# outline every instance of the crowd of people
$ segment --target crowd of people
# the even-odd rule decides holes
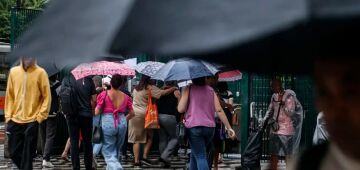
[[[37,131],[40,126],[41,131],[43,150],[43,167],[55,167],[50,161],[51,152],[56,133],[56,115],[60,113],[65,116],[68,129],[69,137],[61,157],[68,162],[70,152],[73,169],[80,169],[79,151],[82,144],[83,148],[85,168],[91,170],[97,167],[97,157],[101,152],[109,170],[123,169],[121,163],[122,158],[126,158],[129,144],[133,146],[130,150],[134,157],[134,166],[146,166],[157,164],[164,168],[171,168],[171,157],[176,154],[179,148],[178,124],[183,123],[186,129],[186,137],[188,146],[191,150],[189,160],[189,169],[218,169],[218,164],[221,160],[221,155],[224,151],[224,141],[237,139],[231,123],[234,109],[234,98],[226,82],[217,82],[217,76],[194,78],[191,84],[179,89],[176,81],[164,82],[163,88],[159,88],[149,76],[141,75],[140,81],[130,93],[125,87],[127,77],[119,75],[89,76],[76,80],[70,72],[48,76],[42,68],[36,65],[36,61],[32,58],[22,58],[21,65],[11,68],[6,95],[6,112],[7,132],[9,139],[9,151],[14,164],[21,169],[31,169],[37,141]],[[295,94],[292,90],[283,90],[281,81],[274,79],[271,87],[274,93],[265,117],[272,120],[270,134],[271,169],[276,169],[279,156],[288,158],[298,152],[301,133],[303,114],[303,109]],[[148,99],[155,99],[158,110],[158,123],[160,128],[145,128],[145,118],[148,107]],[[159,157],[157,161],[147,159],[153,146],[154,130],[158,131],[159,137]],[[100,142],[94,142],[94,133],[97,126],[102,130]],[[64,109],[67,99],[76,109],[76,113],[70,113],[69,109]],[[68,86],[75,93],[69,98],[61,96],[66,90]]]
[[[56,131],[56,115],[60,113],[65,116],[69,134],[64,150],[61,157],[68,161],[70,156],[73,169],[80,169],[80,161],[79,156],[80,146],[83,146],[85,169],[96,169],[96,158],[101,153],[105,160],[108,169],[123,169],[121,165],[122,156],[126,155],[128,144],[132,144],[132,150],[130,150],[134,157],[134,166],[143,166],[158,164],[165,168],[171,167],[171,156],[177,153],[179,146],[176,126],[180,121],[185,124],[188,142],[191,149],[190,164],[190,169],[210,169],[214,161],[215,168],[219,158],[218,142],[226,138],[235,140],[236,136],[228,120],[233,100],[231,95],[222,98],[215,77],[193,79],[192,85],[179,89],[176,81],[166,82],[162,88],[157,87],[154,81],[148,76],[142,75],[139,82],[130,94],[125,88],[127,77],[119,75],[90,76],[76,80],[69,72],[48,76],[44,69],[38,66],[34,58],[22,58],[20,66],[13,67],[10,72],[6,97],[6,121],[8,125],[7,132],[9,139],[9,149],[11,157],[16,166],[22,169],[32,169],[32,161],[36,152],[37,136],[37,129],[41,127],[43,151],[43,167],[51,168],[55,166],[50,161],[52,147],[54,143]],[[155,99],[158,110],[159,129],[145,128],[145,117],[149,97]],[[67,109],[63,109],[64,97],[60,97],[68,86],[76,92],[74,96],[75,101],[71,101],[76,108],[77,113],[66,113]],[[156,161],[147,159],[152,148],[155,129],[159,135],[159,159]],[[100,126],[102,131],[101,142],[95,143],[92,138],[95,126]]]

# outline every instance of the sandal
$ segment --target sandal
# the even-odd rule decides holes
[[[69,156],[63,155],[61,155],[61,158],[65,161],[69,162],[70,161],[68,157]]]

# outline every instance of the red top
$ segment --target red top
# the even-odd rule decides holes
[[[102,91],[97,97],[97,104],[96,108],[102,110],[104,99],[104,97],[107,96],[105,100],[105,105],[103,110],[103,114],[107,114],[112,113],[114,116],[114,124],[116,129],[116,126],[117,122],[120,123],[120,118],[117,113],[123,113],[127,111],[133,111],[132,103],[132,99],[130,97],[125,94],[124,95],[124,99],[119,108],[115,108],[115,107],[111,99],[108,95],[106,95],[106,91]]]

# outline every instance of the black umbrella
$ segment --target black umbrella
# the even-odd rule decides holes
[[[48,75],[50,77],[60,72],[60,71],[57,67],[55,63],[46,63],[38,62],[38,65],[43,68],[44,68]]]
[[[254,68],[258,71],[303,71],[313,56],[320,56],[341,54],[345,56],[344,52],[351,54],[357,50],[357,46],[350,40],[358,40],[360,36],[358,18],[360,11],[360,0],[278,0],[274,1],[252,0],[195,0],[165,0],[147,1],[113,0],[102,1],[94,0],[63,0],[61,1],[52,1],[44,12],[23,35],[20,40],[21,46],[10,54],[15,59],[19,56],[31,56],[36,57],[40,60],[52,60],[61,66],[71,63],[78,63],[91,60],[99,56],[106,56],[108,47],[111,46],[111,52],[117,54],[124,52],[138,53],[143,52],[164,56],[172,55],[205,57],[223,63],[235,65],[243,70]],[[234,62],[234,58],[240,58],[239,62]],[[242,62],[243,58],[247,58],[248,62]],[[302,58],[295,62],[294,57]],[[291,61],[297,63],[291,65]]]
[[[176,55],[183,56],[189,55],[204,58],[222,63],[235,65],[243,70],[267,71],[296,72],[308,71],[308,65],[312,63],[315,57],[324,56],[329,57],[347,54],[353,54],[357,49],[356,43],[348,43],[352,40],[358,40],[360,36],[360,0],[278,0],[274,1],[252,0],[228,0],[224,1],[212,0],[185,0],[181,1],[173,0],[158,0],[156,1],[136,1],[128,17],[116,36],[111,47],[111,53],[120,53],[145,52],[153,55],[170,56]],[[246,58],[246,62],[240,60]]]

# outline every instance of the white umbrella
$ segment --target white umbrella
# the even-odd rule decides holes
[[[159,69],[165,65],[164,63],[152,61],[145,61],[147,62],[142,62],[136,65],[135,70],[140,73],[150,77],[154,75]]]

